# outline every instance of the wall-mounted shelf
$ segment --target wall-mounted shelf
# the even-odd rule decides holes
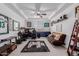
[[[53,24],[55,24],[68,19],[67,15],[62,15],[64,16],[61,16],[58,20],[54,21],[51,22],[51,26]]]

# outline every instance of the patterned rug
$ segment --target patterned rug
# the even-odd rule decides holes
[[[22,50],[21,52],[50,52],[47,46],[44,41],[36,40],[38,41],[35,40],[33,41],[29,41]]]

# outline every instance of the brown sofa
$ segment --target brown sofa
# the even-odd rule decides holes
[[[48,41],[52,44],[56,46],[60,46],[66,43],[64,43],[66,36],[66,34],[60,33],[58,32],[55,32],[51,33],[48,37]]]

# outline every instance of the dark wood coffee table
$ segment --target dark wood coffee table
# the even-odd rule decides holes
[[[21,52],[49,52],[49,50],[47,46],[44,41],[36,40],[38,41],[35,40],[33,41],[29,41],[26,45],[22,50]]]
[[[17,48],[17,45],[14,43],[10,44],[5,44],[4,46],[0,47],[0,56],[6,56],[10,54],[11,52]]]

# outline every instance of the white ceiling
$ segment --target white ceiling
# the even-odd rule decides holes
[[[35,18],[37,15],[38,10],[40,13],[40,14],[45,13],[47,15],[43,15],[42,19],[43,18],[48,18],[48,19],[52,17],[56,16],[60,13],[66,9],[71,5],[73,4],[70,3],[5,3],[6,7],[7,6],[11,9],[22,17],[26,19],[27,18]]]

